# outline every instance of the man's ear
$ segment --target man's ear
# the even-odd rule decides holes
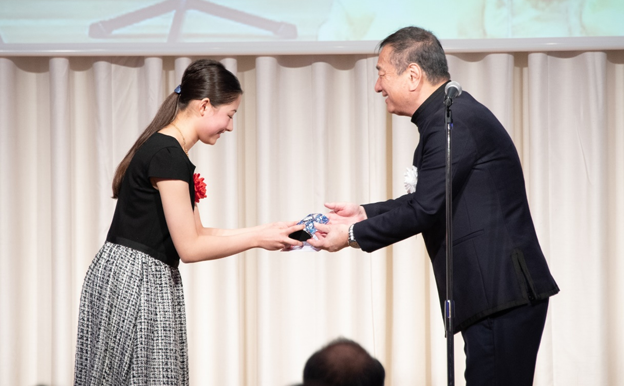
[[[422,69],[418,64],[414,63],[410,63],[406,70],[408,76],[408,80],[409,86],[410,91],[413,91],[420,87],[424,81],[424,73]]]

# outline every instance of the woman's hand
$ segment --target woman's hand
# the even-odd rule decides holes
[[[277,222],[263,225],[259,227],[258,234],[258,247],[271,251],[287,249],[294,247],[300,247],[304,244],[302,242],[288,237],[292,233],[304,229],[304,224],[297,225],[296,221],[291,222]]]

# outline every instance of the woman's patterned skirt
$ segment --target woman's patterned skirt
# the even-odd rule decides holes
[[[75,385],[173,385],[188,385],[188,356],[183,288],[180,274],[178,270],[142,252],[123,246],[106,242],[96,256],[88,269],[82,290],[79,313],[75,369]]]

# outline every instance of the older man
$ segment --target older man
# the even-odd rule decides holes
[[[491,112],[465,91],[453,104],[453,209],[454,299],[456,304],[453,331],[462,333],[465,343],[467,385],[532,385],[536,359],[545,321],[549,297],[560,291],[550,273],[538,241],[529,209],[521,164],[513,142],[504,128]],[[377,64],[378,78],[374,89],[386,98],[387,111],[396,115],[411,116],[420,133],[420,139],[414,154],[413,164],[418,176],[415,191],[393,200],[365,205],[346,203],[328,203],[330,223],[316,227],[324,234],[309,244],[332,252],[349,246],[371,252],[422,232],[432,263],[442,306],[445,299],[446,278],[445,255],[446,246],[445,179],[446,136],[444,90],[450,78],[445,54],[437,38],[428,31],[415,27],[406,27],[382,40]]]

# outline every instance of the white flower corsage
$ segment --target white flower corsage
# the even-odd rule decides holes
[[[416,189],[416,186],[418,178],[418,172],[416,167],[412,165],[412,166],[407,168],[405,173],[404,176],[404,185],[406,189],[407,193],[414,193]]]

